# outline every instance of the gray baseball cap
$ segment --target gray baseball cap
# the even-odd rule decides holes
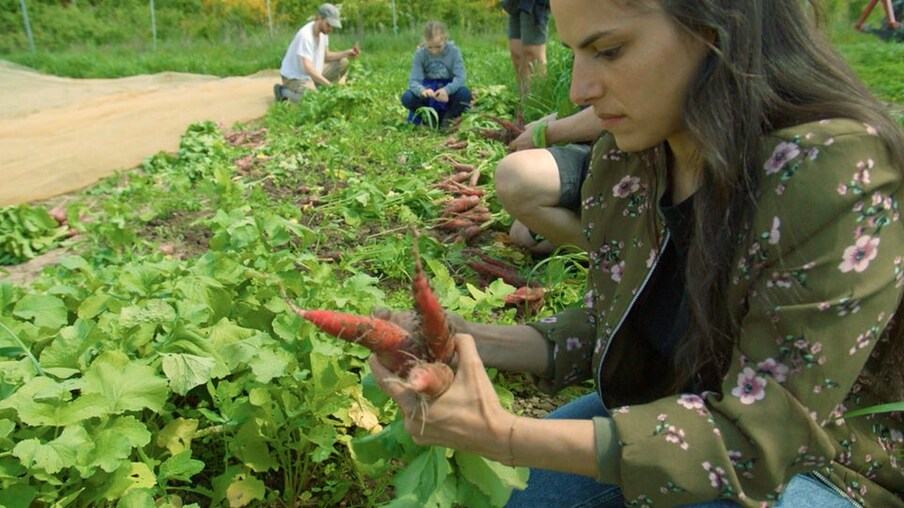
[[[337,28],[342,28],[339,10],[334,4],[328,3],[324,3],[319,8],[317,13],[321,18],[326,20],[330,26]]]

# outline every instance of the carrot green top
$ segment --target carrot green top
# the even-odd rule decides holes
[[[771,504],[794,474],[810,473],[834,484],[851,499],[869,506],[904,507],[904,469],[891,451],[904,447],[901,413],[844,419],[843,412],[889,401],[880,399],[863,380],[865,369],[904,293],[904,232],[899,205],[904,193],[901,171],[892,165],[887,149],[871,127],[849,120],[828,120],[779,130],[763,141],[756,208],[746,238],[737,243],[727,299],[740,327],[728,371],[717,391],[698,393],[672,393],[662,387],[668,385],[669,362],[635,334],[632,309],[668,237],[656,207],[665,188],[636,154],[620,152],[608,135],[597,141],[582,198],[582,223],[590,245],[590,274],[583,308],[570,309],[532,324],[551,342],[551,368],[540,385],[550,391],[593,378],[613,419],[618,443],[597,443],[602,458],[605,447],[618,446],[620,478],[600,478],[600,482],[621,484],[627,503],[639,506],[675,506],[728,497],[745,506]]]

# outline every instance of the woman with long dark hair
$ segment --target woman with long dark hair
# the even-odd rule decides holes
[[[904,399],[904,340],[901,305],[904,288],[904,229],[899,208],[904,192],[904,135],[819,32],[811,3],[797,0],[551,0],[560,38],[574,53],[572,100],[592,107],[606,131],[595,144],[582,194],[581,225],[589,247],[590,271],[584,305],[521,327],[458,321],[456,379],[451,389],[421,410],[421,401],[373,358],[370,364],[380,386],[396,400],[415,442],[474,452],[498,461],[532,468],[527,490],[513,493],[511,506],[904,506],[904,468],[900,462],[904,427],[900,412],[845,419],[847,411]],[[542,420],[515,416],[502,409],[483,367],[532,373],[549,392],[592,378],[598,392],[573,401]]]

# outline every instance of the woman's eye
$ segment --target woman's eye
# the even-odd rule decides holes
[[[608,48],[597,52],[595,57],[610,60],[617,58],[621,52],[621,46],[615,46],[617,47]]]

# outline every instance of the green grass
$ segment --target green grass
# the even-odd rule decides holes
[[[5,59],[49,74],[78,78],[112,78],[168,71],[194,73],[222,76],[247,75],[263,70],[278,68],[286,46],[294,34],[296,27],[278,27],[272,36],[266,31],[224,34],[220,40],[161,40],[155,49],[148,40],[109,46],[87,45],[71,46],[63,50],[31,52],[24,50],[0,56]],[[860,12],[862,1],[839,2],[829,11],[832,40],[849,63],[880,99],[904,105],[904,43],[890,43],[853,29],[853,21]],[[407,68],[409,56],[420,38],[419,30],[402,31],[398,36],[388,33],[354,33],[350,30],[333,34],[331,44],[334,49],[344,49],[359,40],[365,53],[364,58],[384,59],[378,55],[393,55],[385,63]],[[504,32],[459,33],[453,30],[451,36],[463,50],[466,56],[492,51],[508,52]],[[491,71],[500,83],[510,85],[510,64],[506,62]],[[556,77],[556,82],[547,87],[549,93],[568,93]],[[878,7],[865,25],[874,26],[882,16]],[[556,58],[554,25],[551,30],[550,59]],[[555,104],[561,102],[560,98],[543,100],[539,104]],[[466,63],[471,67],[475,62],[471,57]]]

